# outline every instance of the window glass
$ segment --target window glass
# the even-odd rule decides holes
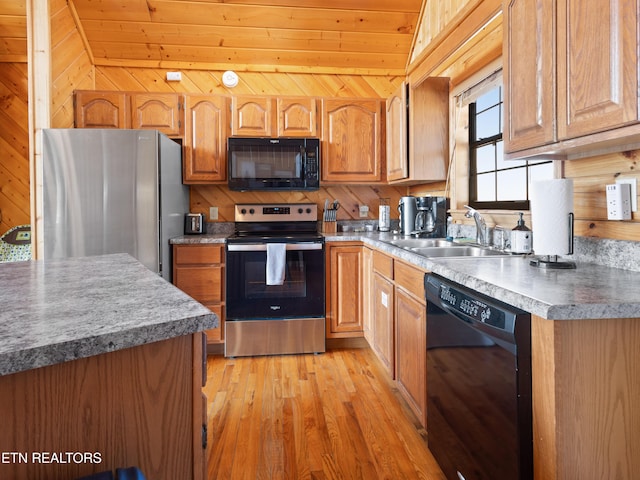
[[[517,201],[527,197],[527,177],[525,168],[517,168],[515,169],[498,171],[496,175],[497,193],[497,201]]]
[[[476,121],[476,136],[475,140],[481,140],[501,134],[500,109],[498,105],[494,107],[477,114]]]
[[[477,168],[476,169],[478,173],[490,171],[494,171],[496,168],[496,145],[490,144],[478,148],[476,160],[477,164]]]
[[[470,205],[477,208],[508,209],[529,209],[528,186],[532,180],[549,179],[553,178],[553,165],[552,161],[535,159],[527,160],[504,160],[502,133],[503,127],[503,110],[502,87],[497,87],[480,96],[475,102],[469,105],[469,138],[470,172],[469,177]]]
[[[488,202],[493,202],[496,200],[495,193],[495,189],[496,185],[495,180],[495,174],[496,173],[492,172],[488,174],[481,174],[476,177],[477,185],[478,197],[477,201]]]

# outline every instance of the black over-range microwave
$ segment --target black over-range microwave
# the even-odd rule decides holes
[[[228,169],[228,185],[231,190],[243,191],[248,190],[319,190],[320,160],[320,142],[318,138],[301,138],[229,137],[227,147]]]

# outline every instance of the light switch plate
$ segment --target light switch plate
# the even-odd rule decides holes
[[[367,205],[363,205],[359,207],[359,214],[360,218],[367,218],[368,216],[369,208]]]
[[[217,220],[218,218],[218,207],[210,207],[209,212],[209,219],[212,220]]]
[[[166,80],[169,81],[181,81],[182,79],[181,72],[167,72],[166,75]]]

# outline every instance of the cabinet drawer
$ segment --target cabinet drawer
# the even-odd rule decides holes
[[[223,247],[220,245],[186,245],[184,246],[177,246],[174,250],[174,258],[176,265],[210,264],[222,263],[222,255]]]
[[[394,276],[394,262],[393,258],[385,254],[378,251],[374,251],[373,258],[373,267],[374,271],[379,273],[383,276],[389,279],[393,280]]]
[[[218,302],[222,302],[222,284],[223,280],[222,275],[223,268],[220,266],[195,266],[191,267],[181,267],[174,269],[174,284],[179,288],[192,297],[202,303]]]
[[[426,272],[420,269],[413,267],[401,262],[396,261],[394,266],[395,282],[396,285],[411,293],[424,302],[425,302],[424,283],[424,277]]]
[[[224,318],[223,314],[224,310],[223,305],[216,303],[211,304],[206,304],[204,305],[217,315],[219,319],[219,327],[214,329],[210,329],[205,331],[208,343],[217,343],[221,342],[224,338],[223,328],[224,322]]]

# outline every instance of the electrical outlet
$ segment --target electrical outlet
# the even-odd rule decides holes
[[[607,213],[609,220],[627,220],[631,218],[631,186],[626,183],[616,184],[606,185]]]
[[[637,203],[638,196],[637,191],[637,185],[636,178],[616,178],[616,184],[629,184],[631,189],[631,208],[632,212],[636,212],[638,208]]]
[[[209,219],[212,220],[217,220],[218,218],[218,207],[210,207],[209,212]]]
[[[360,218],[366,218],[368,217],[369,207],[365,205],[363,205],[359,207],[359,214]]]

